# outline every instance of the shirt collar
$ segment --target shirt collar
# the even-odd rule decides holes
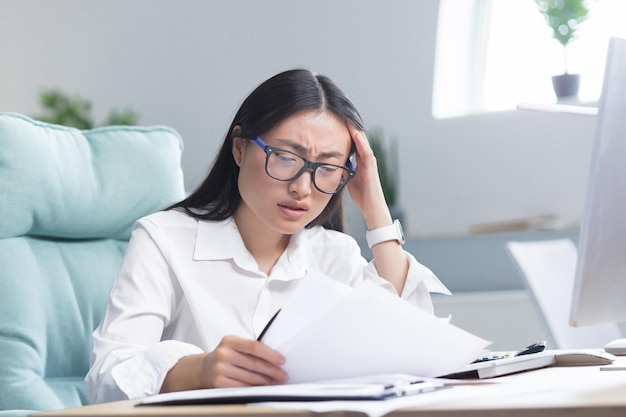
[[[250,271],[257,271],[258,267],[256,262],[245,246],[233,217],[220,221],[213,221],[199,220],[193,259],[199,261],[233,260],[240,267]],[[292,235],[288,247],[279,259],[272,272],[272,277],[281,280],[288,280],[302,277],[306,274],[307,264],[308,241],[305,229]]]
[[[238,231],[236,224],[232,218],[221,221],[213,221],[199,220],[198,224],[194,254],[194,260],[221,260],[233,258],[243,253],[248,253]]]

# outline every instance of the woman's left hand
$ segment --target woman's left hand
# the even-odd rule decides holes
[[[353,200],[364,216],[369,231],[392,224],[392,219],[384,195],[379,176],[376,158],[363,131],[348,123],[348,128],[356,148],[356,174],[348,184],[348,189]],[[378,275],[391,283],[399,294],[402,294],[409,268],[409,262],[400,245],[397,241],[392,240],[373,245],[372,250]]]
[[[379,176],[376,158],[371,148],[364,132],[356,127],[351,123],[346,124],[356,148],[356,173],[347,186],[352,199],[363,215],[367,224],[369,230],[390,224],[392,221],[385,199]]]

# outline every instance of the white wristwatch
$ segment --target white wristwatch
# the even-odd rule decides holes
[[[391,225],[375,229],[370,231],[366,231],[366,239],[367,243],[370,248],[379,243],[391,240],[396,240],[402,245],[405,243],[405,239],[402,227],[399,220],[395,220],[393,224]]]

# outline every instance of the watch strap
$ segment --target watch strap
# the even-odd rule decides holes
[[[405,243],[404,235],[399,220],[395,220],[392,225],[386,226],[372,230],[366,231],[366,239],[367,243],[370,248],[379,243],[392,240],[397,240],[401,245]]]

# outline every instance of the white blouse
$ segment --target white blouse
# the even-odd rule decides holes
[[[141,219],[136,223],[117,279],[113,286],[102,322],[93,334],[93,347],[90,370],[85,379],[90,399],[93,403],[143,397],[158,393],[168,371],[184,356],[214,350],[225,335],[236,335],[255,340],[275,311],[283,306],[299,281],[310,270],[317,270],[346,284],[355,286],[367,279],[395,292],[394,286],[377,275],[374,263],[369,263],[361,256],[359,246],[353,238],[343,233],[318,227],[303,230],[293,235],[288,246],[268,276],[259,269],[255,260],[245,247],[234,220],[214,221],[198,220],[178,211],[170,210],[156,213]],[[431,271],[407,254],[410,264],[407,280],[401,297],[428,311],[434,310],[429,292],[450,293]]]

